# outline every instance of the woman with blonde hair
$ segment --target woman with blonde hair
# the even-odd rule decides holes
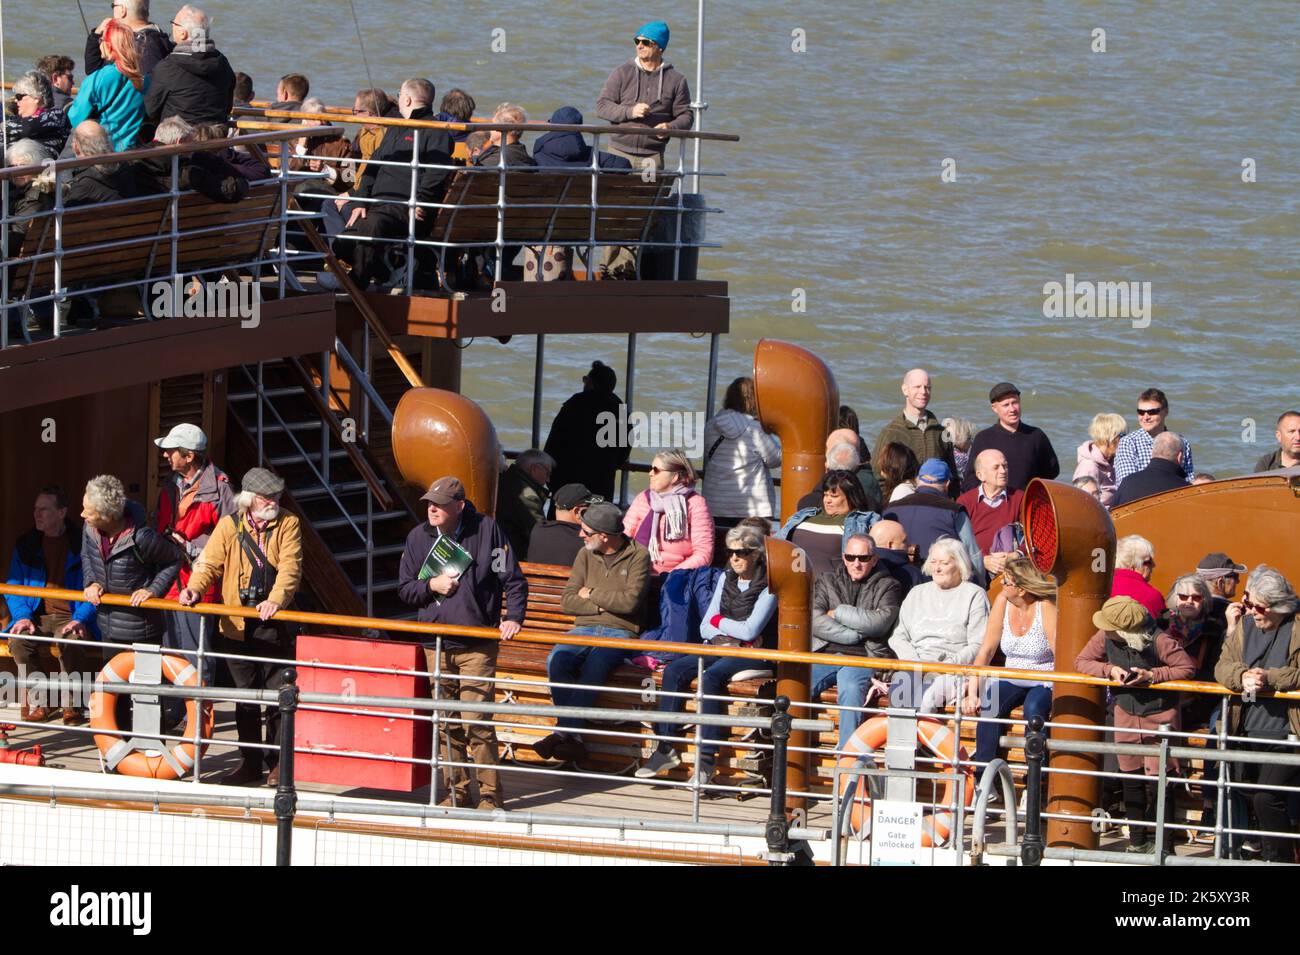
[[[110,20],[105,23],[98,45],[105,64],[87,77],[80,87],[76,99],[68,108],[68,120],[73,129],[84,120],[95,119],[108,131],[116,152],[132,149],[137,143],[145,116],[144,98],[150,84],[150,77],[141,73],[134,34],[131,29],[118,20]]]
[[[1006,668],[1022,670],[1053,670],[1057,628],[1056,581],[1043,573],[1027,557],[1013,556],[1006,561],[1001,575],[1002,589],[992,604],[983,642],[973,661],[973,666],[988,666],[999,648],[1004,655]],[[988,719],[1005,719],[1015,707],[1023,705],[1023,716],[1027,721],[1037,714],[1047,721],[1050,714],[1053,690],[1051,683],[1022,679],[974,679],[968,682],[962,709],[968,715],[980,714]],[[982,721],[977,728],[974,762],[987,763],[996,756],[1003,724]]]
[[[1119,440],[1127,431],[1126,421],[1121,415],[1110,413],[1102,413],[1095,416],[1089,428],[1090,440],[1083,442],[1077,449],[1077,465],[1072,479],[1087,477],[1095,481],[1099,493],[1098,498],[1104,507],[1110,508],[1118,487],[1114,466],[1114,459]]]
[[[624,532],[649,550],[654,574],[666,574],[672,570],[711,566],[715,532],[712,516],[705,499],[695,491],[696,473],[685,453],[676,447],[660,451],[654,458],[650,470],[649,488],[634,499],[624,518]]]

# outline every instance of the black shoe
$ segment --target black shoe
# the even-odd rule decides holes
[[[259,766],[246,761],[237,768],[218,780],[219,785],[239,785],[262,784],[264,777],[264,770]]]
[[[554,753],[556,745],[562,741],[564,737],[559,733],[552,733],[545,737],[536,741],[532,744],[535,751],[540,757],[546,760],[550,760],[554,758]]]
[[[575,737],[564,736],[553,747],[554,757],[566,763],[576,763],[585,759],[587,755],[587,749],[582,740]]]

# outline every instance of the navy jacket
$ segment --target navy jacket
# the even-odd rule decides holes
[[[552,131],[544,134],[537,139],[533,148],[533,157],[539,167],[590,167],[592,150],[579,132]],[[598,168],[631,171],[632,165],[626,158],[601,150],[597,157]],[[549,121],[554,124],[573,125],[583,125],[583,115],[574,107],[564,107],[554,112]]]
[[[417,618],[420,622],[497,628],[502,620],[503,595],[507,609],[505,619],[523,623],[527,603],[528,586],[506,535],[493,518],[478,513],[471,503],[467,502],[455,535],[455,541],[473,557],[474,562],[461,578],[459,588],[451,596],[441,597],[430,591],[427,580],[418,580],[419,571],[437,538],[436,530],[424,521],[408,534],[399,569],[399,595],[405,603],[418,608]],[[485,641],[477,638],[443,637],[444,645],[450,648],[473,649],[481,647]]]
[[[1145,468],[1130,475],[1122,481],[1111,504],[1112,508],[1152,495],[1169,490],[1187,486],[1188,482],[1181,465],[1176,462],[1155,458]]]
[[[660,625],[641,634],[642,640],[688,643],[701,643],[700,627],[718,581],[724,573],[720,568],[703,567],[671,571],[664,579],[659,601]]]
[[[41,532],[33,528],[19,537],[12,557],[8,580],[8,584],[34,587],[45,587],[47,578]],[[63,588],[80,591],[84,589],[82,569],[81,546],[82,531],[79,525],[69,521],[64,524],[68,553],[63,576]],[[13,595],[5,595],[12,624],[25,619],[38,623],[36,618],[43,603],[42,598]],[[96,639],[99,635],[94,606],[84,601],[72,603],[72,619],[83,624]]]
[[[106,560],[102,557],[99,532],[87,524],[83,531],[81,556],[84,586],[99,583],[107,594],[128,596],[138,589],[147,589],[157,598],[164,598],[177,578],[181,562],[181,553],[178,547],[149,526],[143,509],[135,501],[128,501],[126,506],[131,526],[118,538]],[[165,631],[162,611],[113,606],[101,603],[98,608],[97,617],[103,640],[118,643],[160,643]]]

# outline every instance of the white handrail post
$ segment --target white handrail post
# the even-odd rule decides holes
[[[413,128],[413,150],[411,162],[411,189],[408,207],[407,259],[406,296],[413,295],[414,273],[416,265],[415,256],[415,229],[417,210],[416,206],[418,190],[420,146],[420,128]]]

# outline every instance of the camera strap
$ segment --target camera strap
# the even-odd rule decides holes
[[[250,584],[261,593],[269,593],[271,588],[270,583],[278,572],[275,567],[244,526],[243,521],[232,515],[230,520],[235,521],[240,545],[251,564]]]

